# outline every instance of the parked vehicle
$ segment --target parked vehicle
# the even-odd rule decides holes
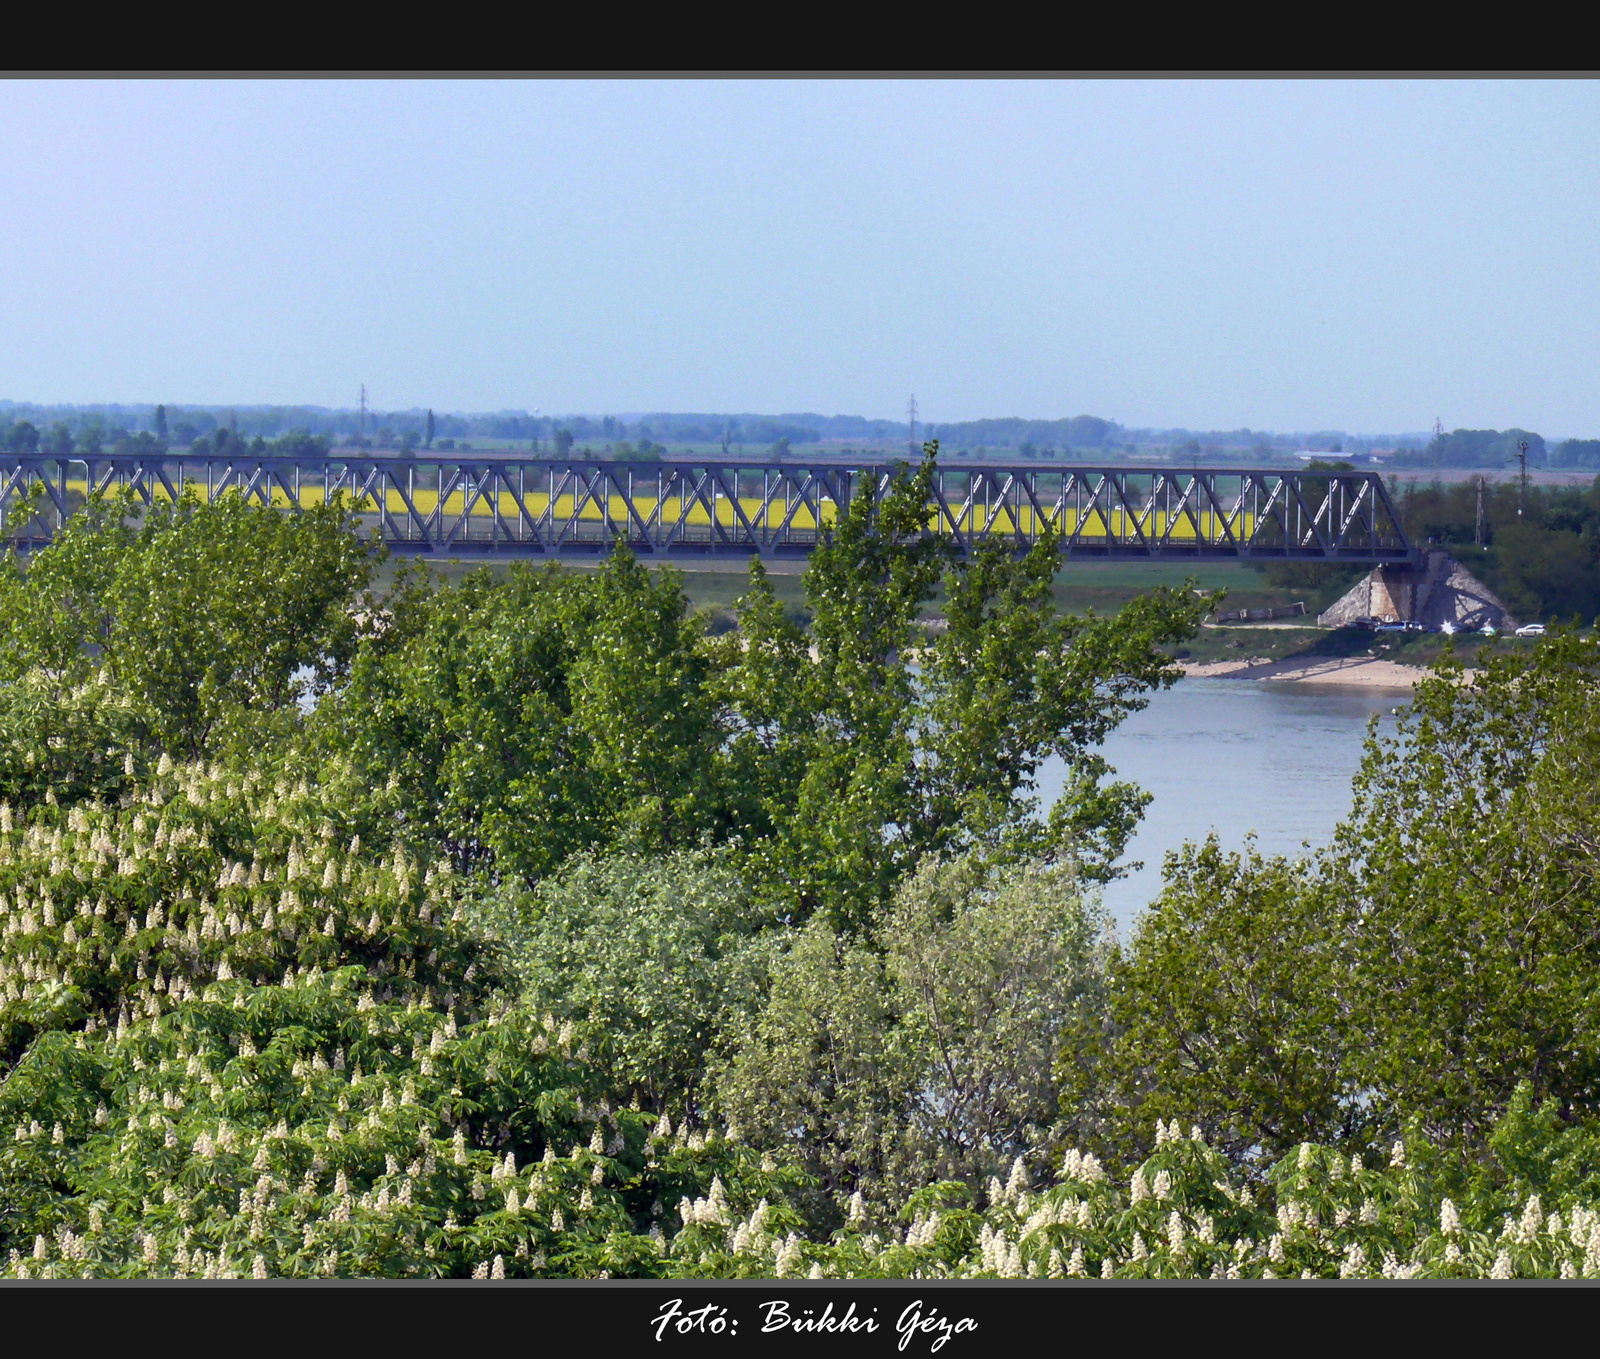
[[[1498,629],[1492,624],[1485,623],[1480,630],[1482,635],[1493,637],[1498,635]]]
[[[1405,633],[1408,629],[1408,625],[1401,622],[1385,622],[1377,624],[1374,630],[1380,633]]]
[[[1518,637],[1541,637],[1546,635],[1547,630],[1545,625],[1541,623],[1530,623],[1517,628],[1514,635]]]

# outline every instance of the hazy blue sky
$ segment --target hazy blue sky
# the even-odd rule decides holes
[[[1550,434],[1600,434],[1600,92],[1594,83],[751,82],[15,83],[0,85],[0,396],[30,400],[352,404],[363,380],[379,408],[795,411],[895,415],[913,390],[928,420],[1094,413],[1130,424],[1385,431],[1520,424]]]

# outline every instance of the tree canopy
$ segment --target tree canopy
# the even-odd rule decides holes
[[[1600,614],[1600,488],[1530,486],[1524,498],[1515,480],[1485,483],[1481,491],[1486,542],[1479,543],[1480,486],[1475,480],[1425,485],[1410,482],[1399,489],[1399,508],[1408,533],[1418,542],[1437,541],[1491,587],[1518,618],[1554,621],[1591,620]]]
[[[1567,633],[1524,655],[1495,657],[1470,685],[1455,664],[1423,683],[1393,738],[1371,741],[1355,787],[1355,808],[1330,848],[1304,861],[1225,854],[1213,843],[1188,848],[1168,863],[1165,890],[1109,973],[1111,1004],[1098,1033],[1082,1033],[1074,1064],[1086,1128],[1110,1128],[1108,1146],[1133,1155],[1149,1135],[1111,1113],[1131,1107],[1195,1119],[1214,1143],[1242,1161],[1317,1139],[1370,1150],[1414,1125],[1434,1142],[1470,1152],[1484,1147],[1521,1086],[1568,1124],[1589,1124],[1600,1106],[1600,1017],[1593,980],[1600,965],[1600,918],[1596,904],[1596,768],[1600,758],[1599,658],[1593,643]]]
[[[1161,648],[1195,629],[1208,603],[1180,590],[1157,590],[1111,619],[1057,618],[1049,589],[1057,548],[1046,538],[1022,561],[990,548],[961,561],[923,522],[931,461],[857,495],[807,567],[808,636],[785,613],[757,561],[733,632],[708,639],[673,570],[648,571],[622,543],[592,574],[515,566],[499,578],[476,572],[457,588],[407,595],[387,632],[354,658],[350,681],[312,723],[331,749],[348,750],[376,782],[397,782],[406,801],[407,828],[435,851],[532,884],[577,850],[602,845],[653,852],[738,840],[750,857],[750,870],[794,920],[822,910],[847,927],[864,926],[922,854],[983,846],[992,853],[1071,857],[1091,880],[1108,876],[1138,815],[1142,794],[1113,782],[1095,747],[1118,721],[1179,674]],[[1031,793],[1035,772],[1048,755],[1062,756],[1072,773],[1070,795],[1041,823]],[[942,587],[951,626],[930,642],[919,615]]]
[[[1326,852],[1295,861],[1192,845],[1168,863],[1164,890],[1129,941],[1112,940],[1097,902],[1146,800],[1100,754],[1104,736],[1177,675],[1166,650],[1192,634],[1210,599],[1156,590],[1107,618],[1058,616],[1050,594],[1057,545],[958,556],[924,516],[930,456],[854,496],[808,564],[803,627],[755,562],[733,628],[712,636],[672,569],[651,569],[621,545],[593,569],[477,571],[454,583],[380,561],[345,504],[287,514],[231,496],[164,506],[90,496],[48,549],[0,564],[0,1266],[11,1277],[455,1276],[1219,1277],[1600,1274],[1595,772],[1600,753],[1596,647],[1572,635],[1424,683],[1396,739],[1370,742],[1350,818]],[[1042,808],[1035,781],[1046,758],[1066,766],[1065,793]]]

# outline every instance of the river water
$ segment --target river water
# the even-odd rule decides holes
[[[1351,780],[1360,763],[1368,722],[1376,714],[1382,731],[1393,731],[1393,710],[1408,700],[1404,693],[1230,679],[1184,679],[1169,691],[1154,694],[1147,709],[1132,716],[1107,740],[1103,752],[1120,777],[1136,783],[1154,795],[1126,857],[1145,866],[1106,887],[1103,900],[1125,940],[1136,917],[1160,891],[1163,858],[1170,851],[1215,830],[1225,848],[1238,849],[1252,830],[1263,853],[1292,853],[1325,844],[1351,806]],[[1059,794],[1063,768],[1053,760],[1040,769],[1039,790],[1045,808]]]

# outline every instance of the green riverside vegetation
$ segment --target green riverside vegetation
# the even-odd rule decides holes
[[[1600,1277],[1600,803],[1600,651],[1571,633],[1487,660],[1471,686],[1448,658],[1391,741],[1370,741],[1353,812],[1328,850],[1294,861],[1189,845],[1131,938],[1118,941],[1097,904],[1147,800],[1097,753],[1106,733],[1179,675],[1168,655],[1193,638],[1214,597],[1158,587],[1103,617],[1058,611],[1052,541],[1019,560],[988,549],[964,561],[920,529],[934,447],[880,497],[861,495],[808,565],[799,611],[753,566],[732,627],[713,633],[672,570],[648,571],[621,546],[595,570],[385,571],[343,504],[288,517],[234,498],[164,507],[92,498],[45,552],[0,563],[0,1271],[11,1277]],[[1040,807],[1034,778],[1052,755],[1069,770],[1062,798]],[[929,636],[922,615],[937,596],[949,627]]]

